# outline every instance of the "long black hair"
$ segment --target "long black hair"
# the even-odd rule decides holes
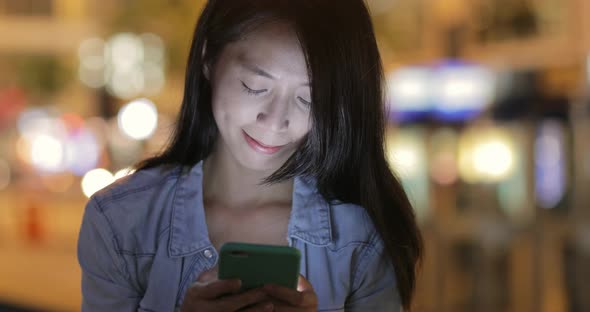
[[[211,87],[203,72],[203,66],[214,65],[222,50],[227,44],[239,40],[257,27],[272,22],[285,22],[295,30],[305,55],[311,82],[312,102],[311,110],[312,128],[297,151],[275,172],[265,179],[265,183],[274,183],[286,180],[298,175],[315,177],[318,189],[327,201],[335,200],[357,204],[365,208],[384,243],[386,256],[394,267],[400,298],[405,309],[410,308],[416,282],[416,269],[423,252],[422,240],[411,205],[400,183],[389,168],[384,151],[384,132],[385,122],[382,65],[369,12],[363,0],[324,1],[310,0],[209,0],[197,24],[189,56],[182,106],[175,130],[168,145],[161,154],[137,164],[139,170],[165,164],[194,165],[208,156],[218,136],[218,131],[211,109]]]

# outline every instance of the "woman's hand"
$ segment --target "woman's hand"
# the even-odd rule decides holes
[[[187,291],[181,307],[181,312],[197,312],[236,311],[261,312],[266,311],[273,311],[272,306],[268,301],[268,295],[261,289],[254,289],[241,293],[237,293],[240,289],[242,283],[238,280],[212,280],[205,282],[200,277],[199,281],[195,282]]]
[[[305,312],[310,311],[316,312],[317,310],[318,301],[317,296],[312,286],[304,277],[300,275],[297,290],[295,290],[276,285],[265,285],[263,289],[273,300],[273,311],[282,312]]]

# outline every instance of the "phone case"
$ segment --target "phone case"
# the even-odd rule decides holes
[[[265,284],[275,284],[294,289],[296,289],[299,275],[300,263],[301,256],[299,250],[293,247],[231,242],[223,245],[220,250],[219,279],[231,279],[236,278],[242,280],[242,290],[246,290],[263,286]]]

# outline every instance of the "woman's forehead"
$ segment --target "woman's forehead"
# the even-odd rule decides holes
[[[281,75],[298,76],[306,80],[308,79],[306,61],[300,44],[294,33],[280,30],[266,29],[251,33],[243,39],[233,43],[228,46],[228,56],[238,65],[267,77],[268,78],[280,78]]]

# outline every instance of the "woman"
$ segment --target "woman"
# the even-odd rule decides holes
[[[330,1],[298,0],[212,0],[207,3],[196,27],[189,57],[184,97],[176,128],[169,145],[160,155],[142,162],[134,174],[95,194],[87,205],[80,233],[78,257],[82,270],[83,311],[242,311],[397,311],[410,308],[416,278],[415,268],[422,253],[421,237],[407,196],[389,169],[383,150],[384,121],[382,92],[383,74],[369,13],[362,0]],[[300,284],[297,291],[269,286],[238,294],[239,282],[214,280],[219,247],[229,241],[295,246],[302,252]]]

